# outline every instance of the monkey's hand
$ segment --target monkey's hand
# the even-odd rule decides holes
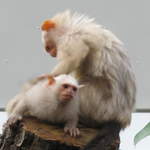
[[[39,76],[35,79],[38,81],[43,80],[47,78],[49,79],[57,76],[58,75],[48,74],[43,74]]]
[[[39,81],[50,77],[52,75],[48,74],[43,74],[37,77],[38,82]]]
[[[78,128],[74,126],[67,126],[67,124],[64,128],[64,132],[67,133],[71,134],[70,135],[70,136],[75,137],[79,136],[80,134],[80,132]]]
[[[47,77],[51,75],[48,74],[43,74],[39,76],[34,78],[34,79],[29,80],[28,82],[23,85],[22,90],[24,93],[30,89],[35,85],[42,80],[47,79],[45,78],[49,78]]]

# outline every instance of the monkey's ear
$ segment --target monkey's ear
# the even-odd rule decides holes
[[[53,76],[48,76],[48,85],[51,85],[55,83],[56,81]]]
[[[79,89],[85,87],[87,85],[81,84],[83,85],[79,85],[78,89],[79,87]]]
[[[46,31],[48,31],[50,29],[55,28],[56,24],[51,20],[46,20],[46,22],[45,20],[41,26],[41,30]]]

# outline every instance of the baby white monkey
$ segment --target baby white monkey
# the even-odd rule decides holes
[[[80,134],[79,130],[77,127],[78,118],[79,106],[78,107],[79,102],[77,97],[77,93],[78,89],[83,85],[78,85],[78,83],[72,76],[68,75],[60,75],[56,77],[54,77],[54,78],[50,76],[47,78],[40,81],[28,90],[25,92],[18,95],[9,102],[6,108],[7,113],[8,112],[9,116],[8,123],[11,124],[15,123],[18,120],[22,119],[22,117],[28,114],[29,115],[37,117],[37,118],[55,123],[65,123],[64,130],[64,131],[69,133],[72,136],[76,136]]]

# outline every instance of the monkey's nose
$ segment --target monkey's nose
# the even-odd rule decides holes
[[[70,92],[69,90],[67,94],[71,96],[75,95],[74,94],[74,93],[71,89]]]

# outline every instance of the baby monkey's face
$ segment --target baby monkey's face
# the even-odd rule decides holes
[[[62,84],[59,90],[60,90],[59,95],[59,100],[63,102],[67,102],[73,99],[75,96],[77,92],[78,88],[74,85],[68,84],[69,83],[65,83],[63,84]]]

